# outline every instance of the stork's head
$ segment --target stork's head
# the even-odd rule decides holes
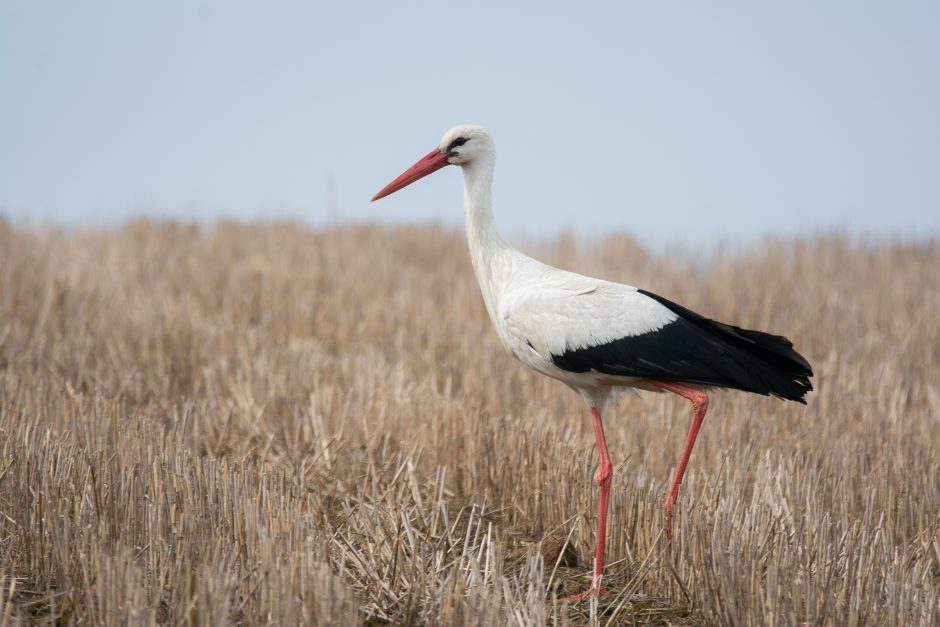
[[[389,195],[426,176],[448,165],[469,166],[480,161],[492,159],[494,154],[494,143],[488,131],[482,127],[471,125],[458,125],[445,133],[437,147],[377,193],[371,200],[374,201]]]
[[[447,162],[451,165],[466,165],[480,159],[491,158],[494,147],[492,137],[485,128],[473,125],[458,125],[445,133],[438,147],[439,152],[448,154]]]

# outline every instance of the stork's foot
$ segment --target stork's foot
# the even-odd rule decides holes
[[[599,589],[593,586],[592,587],[584,591],[558,600],[557,603],[571,603],[580,602],[589,599],[594,596],[601,597],[605,597],[610,595],[610,592],[602,586]]]
[[[671,500],[667,500],[663,514],[663,530],[667,539],[672,541],[673,535],[673,503]]]

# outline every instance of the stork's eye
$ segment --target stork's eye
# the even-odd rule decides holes
[[[447,152],[451,152],[455,147],[462,146],[470,140],[463,137],[458,137],[449,144],[447,148]]]

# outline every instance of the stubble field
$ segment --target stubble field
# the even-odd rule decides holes
[[[691,417],[685,400],[658,394],[625,395],[607,409],[606,426],[614,466],[609,537],[609,597],[593,604],[559,605],[552,600],[588,585],[596,499],[593,432],[583,402],[562,385],[529,372],[502,351],[487,319],[460,232],[434,227],[339,227],[319,232],[292,224],[195,226],[141,222],[106,231],[27,230],[0,223],[0,624],[490,625],[513,624],[938,625],[940,617],[940,244],[854,242],[838,237],[768,242],[731,255],[650,254],[623,235],[580,246],[567,239],[522,248],[551,264],[647,288],[716,319],[790,336],[817,372],[807,406],[739,393],[715,393],[683,487],[673,543],[661,536],[661,503]],[[546,545],[567,541],[573,549],[560,554]]]

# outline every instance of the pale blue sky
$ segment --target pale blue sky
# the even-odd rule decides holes
[[[434,146],[446,128],[465,121],[491,127],[499,147],[495,205],[498,223],[513,236],[545,237],[568,227],[586,237],[624,229],[654,243],[751,240],[760,235],[828,230],[929,235],[940,233],[940,2],[855,2],[851,1],[644,3],[373,2],[89,1],[4,0],[0,5],[0,213],[19,222],[108,225],[138,214],[188,219],[290,217],[321,225],[329,219],[462,222],[459,172],[453,167],[378,203],[367,202],[373,193]]]

